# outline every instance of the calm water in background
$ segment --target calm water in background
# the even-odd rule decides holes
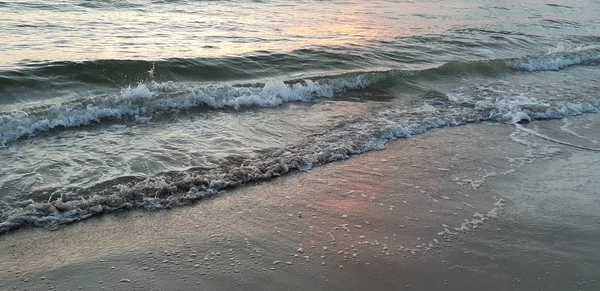
[[[600,41],[600,3],[596,1],[332,1],[72,1],[26,1],[0,1],[0,156],[0,233],[24,225],[52,227],[108,211],[132,208],[162,209],[187,204],[230,187],[304,169],[383,147],[387,140],[418,134],[430,128],[487,120],[509,123],[532,119],[557,118],[597,111],[600,107],[599,85]]]

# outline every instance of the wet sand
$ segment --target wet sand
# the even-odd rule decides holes
[[[388,144],[386,150],[370,153],[301,173],[292,174],[275,180],[238,189],[188,207],[162,212],[128,212],[102,216],[55,231],[24,229],[0,236],[0,290],[397,290],[600,290],[600,178],[600,153],[549,141],[504,124],[483,123],[429,131],[422,135]],[[600,148],[600,116],[589,115],[572,119],[535,122],[524,126],[543,135],[583,147]]]

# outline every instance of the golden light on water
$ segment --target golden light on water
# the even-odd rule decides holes
[[[34,10],[23,10],[18,13],[3,13],[0,7],[1,19],[10,27],[0,32],[2,57],[0,65],[8,65],[23,61],[75,61],[99,59],[137,59],[154,60],[168,58],[188,58],[246,54],[257,51],[291,51],[301,48],[325,46],[361,45],[368,40],[385,40],[410,34],[415,23],[404,24],[396,19],[398,15],[408,15],[419,11],[414,5],[405,3],[387,3],[388,6],[379,6],[369,3],[345,6],[343,11],[337,6],[325,3],[317,9],[299,4],[290,8],[290,13],[280,13],[281,7],[258,5],[250,7],[231,7],[222,3],[204,4],[179,10],[176,6],[161,6],[162,11],[155,8],[146,11],[126,10],[95,10],[70,7],[74,11],[48,10],[42,15]]]

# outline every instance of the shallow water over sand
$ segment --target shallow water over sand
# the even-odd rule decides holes
[[[484,123],[433,131],[388,145],[387,150],[369,153],[347,161],[327,165],[310,171],[243,188],[193,206],[165,212],[121,212],[69,226],[59,231],[23,230],[0,238],[2,288],[48,286],[64,289],[84,288],[217,289],[275,290],[279,289],[362,290],[375,286],[383,291],[404,288],[419,290],[497,290],[520,289],[569,290],[573,285],[582,290],[596,290],[600,260],[595,244],[600,234],[600,219],[595,212],[599,202],[595,187],[598,159],[595,153],[546,141],[509,125]],[[596,137],[598,118],[592,116],[563,120],[535,122],[525,127],[572,144],[586,146],[585,140],[574,134]]]

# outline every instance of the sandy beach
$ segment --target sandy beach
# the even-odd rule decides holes
[[[0,0],[0,260],[0,290],[129,290],[360,291],[364,290],[533,291],[600,291],[600,1],[578,0],[538,1],[439,0],[434,1],[360,0],[91,0]]]
[[[290,174],[272,181],[243,187],[184,208],[158,212],[139,211],[106,215],[52,231],[40,229],[22,229],[0,236],[0,290],[600,290],[600,284],[600,207],[600,155],[596,152],[539,138],[545,136],[582,147],[600,148],[599,118],[595,114],[576,118],[535,122],[522,126],[537,131],[537,136],[506,124],[485,123],[433,130],[419,136],[388,143],[385,150],[365,154],[300,173]]]

